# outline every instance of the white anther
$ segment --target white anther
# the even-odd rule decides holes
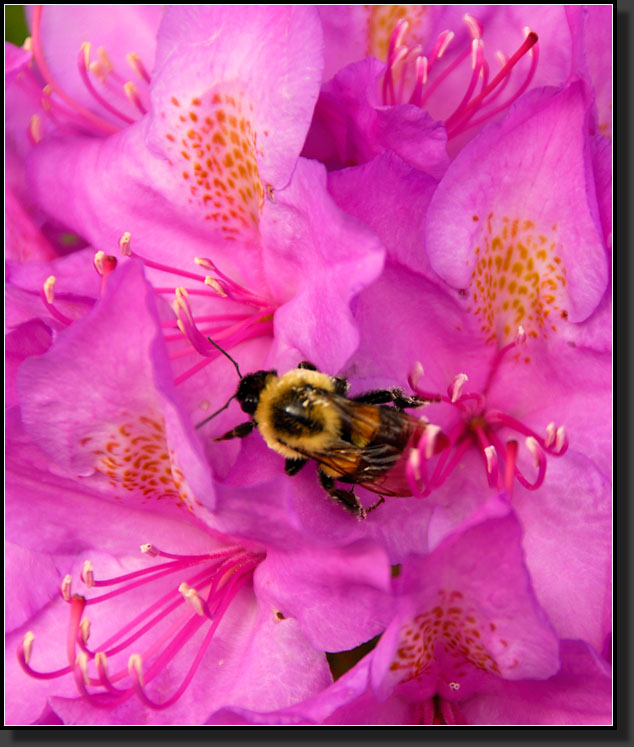
[[[455,32],[449,30],[445,30],[441,35],[442,37],[444,33],[443,40],[437,54],[437,59],[441,59],[445,52],[447,48],[455,36]]]
[[[455,376],[451,386],[451,402],[454,403],[458,400],[462,393],[464,385],[468,380],[468,376],[464,373],[460,373]]]
[[[460,683],[455,682],[451,682],[450,681],[449,686],[451,689],[456,691],[460,689],[461,686]]]
[[[472,16],[467,13],[462,17],[467,26],[471,35],[475,39],[479,39],[482,33],[480,25],[476,19]]]
[[[221,286],[216,279],[211,276],[206,276],[204,281],[206,285],[210,287],[220,296],[226,298],[227,294]]]
[[[204,269],[211,271],[215,271],[216,269],[215,265],[207,258],[201,257],[197,257],[194,259],[194,263]]]
[[[422,86],[426,85],[428,77],[428,66],[429,68],[428,58],[425,56],[418,56],[415,62],[416,78],[420,77]]]
[[[88,66],[88,71],[96,77],[101,81],[105,81],[108,75],[108,71],[100,61],[92,60]]]
[[[145,543],[140,546],[141,552],[150,556],[150,557],[154,557],[158,556],[159,552],[151,543]]]
[[[85,652],[80,650],[76,658],[75,663],[76,667],[78,667],[81,672],[83,676],[84,682],[87,686],[90,684],[87,670],[88,662],[88,656]]]
[[[566,435],[565,431],[564,426],[561,426],[557,429],[556,436],[555,448],[557,452],[561,451],[565,443],[566,439]]]
[[[32,37],[28,36],[24,41],[22,45],[22,49],[26,51],[32,51],[33,48]]]
[[[415,477],[417,481],[421,481],[420,464],[420,452],[418,448],[412,448],[409,455],[408,460],[412,468]]]
[[[519,325],[516,333],[515,340],[515,344],[518,345],[522,344],[526,342],[527,336],[523,326]]]
[[[497,468],[498,461],[497,458],[497,453],[495,447],[491,445],[484,448],[484,452],[487,462],[487,469],[488,473],[492,475]]]
[[[525,441],[526,445],[532,456],[535,467],[539,469],[540,461],[540,456],[541,450],[539,444],[535,438],[531,436],[528,436]]]
[[[138,91],[135,85],[132,81],[127,81],[123,86],[124,92],[129,101],[134,104],[138,99]]]
[[[196,589],[189,586],[186,582],[183,582],[179,585],[178,590],[183,596],[185,600],[194,610],[198,614],[202,616],[205,615],[203,603]]]
[[[88,588],[92,588],[94,585],[94,573],[92,565],[90,561],[86,560],[82,567],[81,577],[84,583]]]
[[[93,261],[95,268],[99,275],[103,275],[103,261],[105,256],[105,252],[99,249],[95,254]]]
[[[552,422],[547,425],[546,430],[546,436],[544,442],[547,449],[555,442],[556,432],[555,424],[556,423]]]
[[[106,677],[108,677],[108,670],[107,657],[105,652],[97,652],[95,655],[95,664],[98,669],[102,669]]]
[[[83,642],[87,644],[90,634],[90,630],[91,624],[89,618],[83,618],[80,622],[79,627]]]
[[[498,50],[495,54],[495,56],[501,68],[502,68],[506,65],[507,61],[507,59],[503,52]]]
[[[63,599],[68,602],[71,600],[71,586],[72,578],[70,574],[67,574],[64,578],[60,586],[60,589]]]
[[[29,663],[33,644],[35,637],[32,631],[28,631],[25,635],[22,643],[24,655],[25,660],[27,664]]]
[[[82,42],[80,49],[83,53],[84,57],[84,64],[87,68],[90,62],[91,46],[90,42]]]
[[[410,382],[414,390],[424,375],[424,369],[422,364],[420,361],[416,361],[413,366],[412,370],[410,374]]]
[[[275,191],[274,187],[270,184],[266,184],[266,195],[268,200],[274,203],[276,202]]]
[[[32,139],[35,143],[40,142],[41,138],[41,121],[39,115],[32,115],[29,124],[29,132]]]
[[[142,687],[144,685],[143,676],[142,659],[140,654],[133,654],[129,657],[128,666],[128,671],[134,669]]]
[[[471,45],[471,49],[472,69],[475,70],[478,60],[478,50],[482,47],[482,42],[478,39],[473,39]]]
[[[100,46],[97,50],[97,56],[104,67],[109,71],[113,71],[113,65],[104,47]]]
[[[53,304],[55,299],[54,291],[54,287],[56,282],[55,276],[49,276],[44,282],[43,286],[43,290],[46,298],[49,304]]]
[[[426,426],[424,434],[425,452],[424,456],[428,461],[433,456],[435,448],[436,439],[441,430],[439,426],[432,424]]]
[[[130,232],[125,232],[119,240],[119,246],[121,251],[124,256],[130,256],[131,254],[130,241],[131,243],[131,236]]]
[[[125,54],[126,60],[132,69],[139,77],[143,77],[141,63],[141,59],[137,53],[132,52]]]

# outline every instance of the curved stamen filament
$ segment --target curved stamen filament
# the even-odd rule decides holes
[[[97,91],[93,85],[88,71],[90,62],[90,43],[84,42],[81,47],[78,57],[78,69],[83,82],[89,92],[102,107],[112,114],[120,119],[127,124],[132,124],[135,120],[124,114],[113,106]]]
[[[31,37],[33,54],[41,74],[44,79],[51,88],[71,109],[79,114],[89,124],[104,134],[113,134],[119,130],[116,126],[82,106],[63,90],[51,73],[45,61],[41,44],[41,21],[43,5],[34,5],[33,10]]]
[[[538,39],[537,34],[531,31],[527,35],[525,40],[503,67],[483,91],[470,102],[458,119],[451,122],[447,121],[446,124],[449,138],[456,132],[459,123],[461,129],[475,112],[477,108],[492,91],[501,83],[504,78],[510,74],[512,69],[519,60],[537,44]],[[534,69],[537,63],[537,55],[533,53],[531,68],[529,72],[529,77],[525,80],[524,84],[512,99],[514,99],[523,92],[530,82],[534,73]],[[487,116],[488,119],[492,114]]]
[[[204,566],[181,583],[178,588],[172,587],[94,650],[87,646],[90,622],[82,616],[86,606],[112,597],[106,594],[87,601],[80,595],[69,596],[70,613],[66,639],[66,657],[70,665],[52,672],[41,673],[31,668],[29,661],[34,636],[28,633],[18,651],[18,659],[26,672],[42,680],[72,674],[78,691],[96,708],[111,708],[124,702],[135,694],[149,707],[162,710],[176,702],[190,684],[225,614],[238,593],[251,581],[253,572],[262,559],[263,554],[250,552],[236,546],[226,547],[212,553],[194,556],[166,553],[150,545],[143,545],[142,549],[148,556],[164,556],[169,562],[153,566],[154,573],[143,577],[142,584],[158,581],[166,573],[200,564]],[[205,623],[211,623],[181,683],[170,697],[162,703],[154,702],[144,689],[185,646]],[[127,574],[102,582],[94,581],[91,563],[85,562],[82,574],[91,585],[109,585],[125,583],[120,592],[133,591],[138,586],[139,573]],[[143,651],[130,657],[128,665],[111,674],[108,670],[108,659],[152,635]],[[201,604],[195,604],[193,612],[186,601],[189,591],[193,593]],[[94,661],[96,677],[89,674],[89,664]],[[142,671],[142,661],[149,661],[147,669]],[[127,679],[129,684],[122,686],[115,684]],[[100,688],[101,692],[89,689]]]

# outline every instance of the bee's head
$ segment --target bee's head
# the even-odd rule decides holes
[[[260,399],[260,395],[266,384],[270,376],[277,377],[277,371],[273,370],[261,370],[254,373],[244,376],[241,380],[235,396],[244,412],[251,415],[255,413]]]

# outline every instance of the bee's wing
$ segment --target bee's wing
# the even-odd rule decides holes
[[[359,485],[367,489],[385,496],[409,496],[411,492],[405,471],[410,448],[419,438],[425,427],[424,422],[404,412],[391,408],[379,408],[373,405],[360,404],[341,396],[333,394],[328,399],[329,405],[336,409],[340,419],[343,432],[350,433],[355,444],[343,439],[332,440],[326,449],[305,454],[331,470],[335,479]]]

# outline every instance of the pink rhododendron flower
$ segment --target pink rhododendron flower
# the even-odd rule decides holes
[[[12,700],[10,721],[34,721],[46,703],[66,723],[196,723],[233,700],[269,710],[281,698],[300,699],[330,682],[323,650],[350,648],[381,631],[388,618],[389,569],[385,552],[371,541],[329,551],[280,545],[274,536],[268,546],[219,535],[213,528],[214,489],[190,425],[184,424],[165,356],[154,295],[137,262],[130,262],[109,276],[105,293],[87,314],[53,335],[42,335],[43,322],[24,322],[20,331],[26,344],[13,355],[24,360],[18,376],[19,406],[11,410],[11,457],[7,536],[16,547],[11,556],[31,558],[30,551],[46,547],[32,560],[44,568],[36,593],[21,598],[12,609],[10,647],[18,646],[21,665],[33,678],[32,691],[37,713]],[[155,570],[131,556],[133,548],[147,543],[149,531],[158,549],[148,545],[143,552],[167,560]],[[46,644],[38,667],[31,660],[32,636],[24,625],[41,630]],[[59,568],[84,581],[80,597],[62,570],[62,602],[50,603],[60,582]],[[259,689],[267,686],[259,667],[264,666],[277,683],[268,706]],[[90,645],[87,615],[100,637],[97,649]],[[218,683],[201,698],[199,687],[210,676]],[[278,660],[288,655],[294,664],[285,675]],[[73,643],[63,666],[63,644],[69,635]],[[292,684],[295,663],[300,665],[299,683]],[[257,605],[251,589],[252,582],[265,607]],[[298,611],[291,602],[301,595],[306,599]],[[270,663],[266,663],[265,640],[270,640]],[[181,614],[185,601],[194,609]],[[123,655],[123,663],[106,663]],[[21,417],[35,442],[24,432]],[[49,411],[39,422],[35,413]],[[100,531],[85,530],[98,522]],[[115,587],[101,594],[100,586]]]
[[[296,706],[271,714],[254,714],[242,710],[214,715],[209,723],[220,723],[233,716],[233,723],[408,724],[424,725],[549,724],[610,724],[610,669],[581,641],[558,641],[533,595],[521,551],[519,523],[506,501],[495,496],[426,556],[413,556],[403,564],[401,575],[395,581],[395,617],[372,652],[325,691]]]
[[[68,8],[36,5],[28,11],[32,36],[21,48],[6,45],[7,129],[6,404],[7,408],[6,601],[7,720],[17,724],[604,725],[610,723],[611,599],[611,112],[609,14],[594,6],[117,6],[80,7],[68,34]],[[247,419],[234,395],[241,376],[264,368],[287,372],[304,359],[350,382],[350,396],[396,386],[425,400],[423,436],[402,458],[407,497],[387,497],[361,521],[325,494],[314,459],[292,477],[256,429],[243,439],[215,440]],[[352,484],[363,506],[375,506],[378,494]],[[80,237],[69,254],[62,231]],[[359,433],[336,433],[357,445]]]
[[[445,144],[452,155],[486,123],[498,117],[525,92],[543,85],[562,86],[579,74],[590,80],[588,65],[595,71],[608,68],[609,52],[597,49],[595,23],[583,7],[548,6],[326,6],[320,10],[325,32],[327,71],[304,154],[318,158],[334,169],[362,163],[387,149],[394,151],[408,163],[436,177],[440,174],[446,157]]]

